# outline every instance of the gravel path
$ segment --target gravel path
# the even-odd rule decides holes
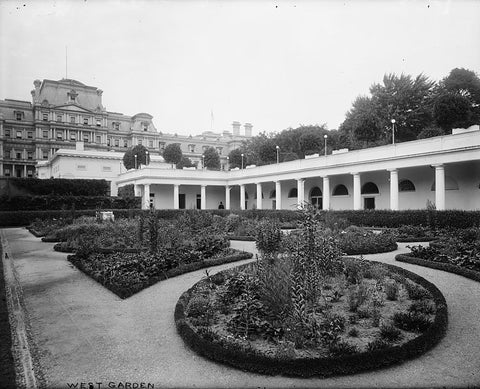
[[[205,275],[205,270],[193,272],[161,282],[125,300],[121,299],[73,267],[66,259],[66,254],[54,252],[52,243],[44,243],[24,229],[17,228],[2,230],[9,244],[9,259],[13,260],[24,295],[25,303],[42,370],[50,388],[67,388],[69,383],[94,383],[95,388],[119,387],[119,383],[152,383],[154,387],[245,388],[271,387],[275,388],[322,387],[467,387],[480,386],[480,283],[452,274],[394,261],[395,254],[408,251],[405,244],[399,244],[399,250],[390,253],[364,256],[366,258],[394,264],[417,273],[435,284],[445,296],[449,310],[449,329],[445,338],[436,347],[420,357],[396,366],[373,372],[325,379],[300,379],[276,376],[272,377],[245,372],[209,361],[191,351],[176,333],[173,316],[175,304],[182,293]],[[233,247],[254,252],[254,242],[232,242]],[[238,263],[218,266],[211,273],[237,265]]]

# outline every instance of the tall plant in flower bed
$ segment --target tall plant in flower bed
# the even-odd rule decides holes
[[[399,273],[381,264],[351,259],[342,260],[338,242],[330,230],[320,223],[313,210],[307,209],[304,213],[300,232],[292,239],[278,239],[275,226],[265,227],[266,234],[259,234],[261,251],[268,254],[255,263],[208,277],[183,294],[177,305],[175,315],[178,330],[186,342],[199,353],[215,360],[253,371],[270,374],[319,375],[343,374],[385,365],[419,353],[436,342],[446,329],[446,310],[443,297],[434,286],[425,281],[425,287],[418,284],[419,277],[397,268]],[[277,255],[278,242],[284,247],[283,252]],[[416,341],[424,335],[425,342]]]

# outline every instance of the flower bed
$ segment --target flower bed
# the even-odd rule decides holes
[[[242,260],[251,258],[253,254],[234,250],[229,250],[214,257],[206,259],[200,259],[194,262],[177,264],[176,266],[170,267],[166,259],[158,255],[154,255],[147,253],[125,253],[119,252],[108,254],[92,254],[87,257],[83,257],[76,255],[69,255],[68,260],[86,274],[120,297],[124,299],[162,280],[204,268]]]
[[[220,273],[198,283],[182,295],[177,304],[175,314],[177,329],[187,344],[204,356],[236,367],[261,373],[305,376],[345,374],[381,367],[418,355],[434,345],[444,334],[447,324],[446,302],[436,287],[417,275],[396,267],[350,258],[341,258],[341,251],[335,233],[319,221],[314,207],[303,209],[300,230],[286,237],[281,234],[278,223],[262,220],[256,244],[261,256],[258,262]]]
[[[396,240],[398,242],[427,242],[432,241],[437,238],[434,233],[427,228],[420,226],[409,225],[405,225],[400,227],[395,230]]]
[[[281,320],[274,325],[265,318],[254,316],[265,310],[265,306],[259,307],[255,299],[248,300],[244,293],[248,290],[248,275],[253,275],[259,269],[254,265],[248,264],[231,271],[224,271],[199,282],[181,296],[176,306],[175,315],[177,330],[187,344],[198,353],[210,359],[242,369],[264,374],[310,377],[349,374],[384,367],[420,355],[435,345],[446,333],[448,316],[445,298],[434,285],[415,274],[391,265],[373,264],[370,284],[377,283],[382,272],[385,277],[382,291],[385,305],[376,307],[381,312],[390,312],[388,317],[378,319],[378,315],[358,305],[354,314],[350,308],[359,301],[352,297],[342,298],[338,293],[338,284],[326,283],[323,290],[327,303],[333,306],[322,320],[310,324],[319,334],[320,341],[314,347],[313,332],[304,339],[311,347],[295,347],[295,326],[284,325],[292,319]],[[393,296],[393,282],[397,282],[399,306],[405,307],[397,311],[391,308],[396,302],[387,298]],[[360,297],[360,284],[354,284],[356,299]],[[250,329],[240,322],[250,315]],[[366,266],[357,262],[350,262],[351,268]],[[231,305],[224,306],[229,297],[233,300]],[[352,278],[356,271],[350,270]],[[333,288],[325,288],[326,284]]]

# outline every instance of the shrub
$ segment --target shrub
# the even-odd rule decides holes
[[[380,331],[380,335],[382,339],[392,342],[394,342],[401,339],[403,336],[401,332],[398,328],[391,324],[385,324],[381,326]]]
[[[351,312],[357,312],[358,308],[368,299],[368,288],[362,283],[357,286],[350,286],[348,294],[348,300],[349,308]]]
[[[372,324],[374,327],[378,327],[380,324],[381,317],[381,313],[379,309],[374,308],[371,313],[372,317]]]
[[[384,287],[387,300],[391,301],[395,301],[398,299],[399,287],[399,286],[395,280],[390,280],[386,282],[385,281]]]
[[[435,310],[435,306],[432,302],[425,300],[419,300],[421,301],[416,301],[411,304],[409,308],[409,311],[413,313],[417,313],[429,315],[430,314],[434,314],[436,309]]]
[[[357,346],[349,343],[350,342],[344,341],[339,341],[333,343],[329,345],[329,351],[332,356],[336,357],[355,354],[359,352],[359,350]]]
[[[402,312],[397,312],[392,317],[394,324],[399,328],[407,331],[416,332],[423,332],[429,328],[432,324],[432,321],[426,316],[424,314],[411,312],[406,313]]]
[[[280,227],[277,221],[273,220],[261,220],[258,224],[256,232],[256,246],[262,255],[269,258],[273,260],[276,255],[280,250],[281,241],[282,235]]]
[[[410,281],[407,281],[404,285],[407,291],[409,298],[413,300],[418,300],[425,299],[430,297],[430,294],[422,287]]]
[[[384,340],[382,339],[378,339],[378,338],[374,340],[367,345],[367,351],[371,352],[384,349],[390,347],[390,344]]]
[[[189,302],[186,310],[187,316],[196,318],[203,315],[207,312],[209,305],[209,300],[207,297],[200,295],[196,295],[191,298]]]

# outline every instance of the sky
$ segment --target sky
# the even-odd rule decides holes
[[[132,115],[141,112],[151,113],[158,132],[194,135],[212,129],[218,132],[231,129],[231,122],[252,123],[254,136],[263,131],[269,133],[301,125],[326,124],[330,130],[339,127],[356,96],[368,94],[371,84],[381,82],[385,73],[418,75],[422,73],[437,81],[447,76],[454,67],[465,68],[480,73],[480,1],[266,1],[262,0],[226,1],[161,1],[53,0],[19,1],[0,0],[0,97],[30,101],[34,80],[71,78],[103,90],[103,103],[107,110]]]

